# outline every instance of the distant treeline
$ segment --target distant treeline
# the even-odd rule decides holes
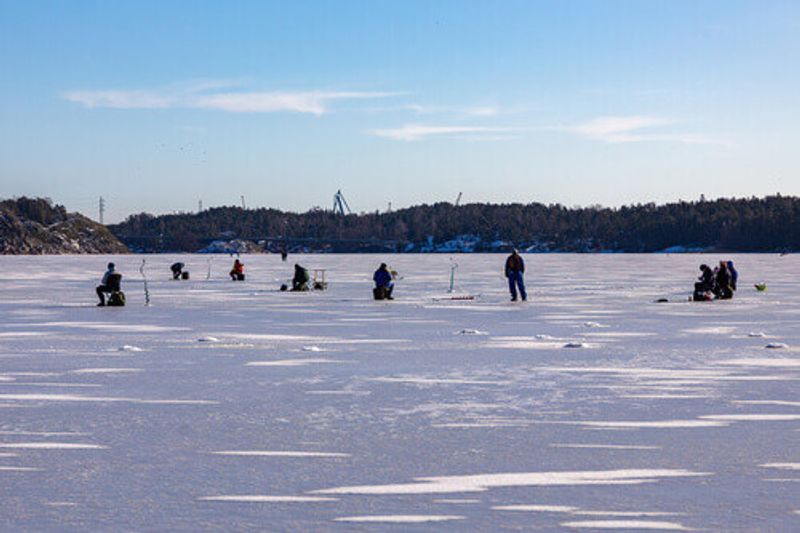
[[[653,252],[673,248],[751,252],[800,250],[800,198],[776,195],[763,198],[705,200],[658,205],[651,203],[612,208],[593,207],[577,208],[536,203],[499,205],[476,203],[458,206],[448,203],[415,206],[390,212],[342,215],[317,209],[304,213],[289,213],[271,209],[213,208],[199,213],[156,216],[144,213],[130,216],[122,223],[109,227],[114,234],[133,249],[156,251],[197,251],[215,239],[263,240],[268,248],[279,246],[281,242],[302,243],[310,250],[352,251],[384,249],[400,251],[442,250],[441,244],[467,237],[473,241],[473,251],[502,251],[510,245],[532,251],[581,251]]]

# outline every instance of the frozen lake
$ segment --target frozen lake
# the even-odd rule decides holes
[[[800,260],[795,256],[735,255],[740,274],[739,293],[733,302],[687,303],[699,264],[728,257],[688,255],[526,255],[529,302],[511,304],[502,274],[504,255],[457,256],[456,289],[479,297],[473,301],[446,301],[451,257],[444,255],[364,256],[326,255],[290,256],[287,264],[274,255],[243,256],[248,281],[229,282],[230,257],[212,256],[210,281],[206,256],[146,256],[152,305],[145,308],[139,256],[115,256],[129,304],[124,308],[97,308],[94,289],[109,257],[0,257],[0,528],[7,530],[350,530],[354,529],[491,530],[499,529],[800,531]],[[308,268],[327,268],[328,292],[278,293],[296,260]],[[383,259],[400,272],[394,302],[371,301],[371,273]],[[168,266],[180,258],[192,273],[191,281],[171,281]],[[768,292],[756,293],[753,282],[767,281]]]

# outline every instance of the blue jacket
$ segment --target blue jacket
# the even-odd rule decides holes
[[[388,270],[382,269],[378,269],[374,274],[373,279],[377,287],[386,287],[390,285],[392,281],[391,275]]]

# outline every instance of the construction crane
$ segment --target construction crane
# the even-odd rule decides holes
[[[346,214],[351,214],[352,212],[341,190],[338,190],[333,198],[333,212],[344,216]]]
[[[463,193],[461,192],[459,192],[456,200],[454,205],[457,207],[458,206],[459,206],[461,198]]]

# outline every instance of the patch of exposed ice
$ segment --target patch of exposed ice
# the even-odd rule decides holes
[[[80,374],[103,374],[126,373],[132,373],[141,372],[144,370],[140,368],[84,368],[82,369],[78,369],[71,371],[71,373]]]
[[[744,421],[791,421],[800,420],[800,414],[796,415],[790,414],[715,414],[713,415],[705,415],[698,417],[703,420],[724,421],[731,421],[735,422]]]
[[[566,522],[559,524],[563,527],[578,529],[611,529],[615,530],[624,529],[637,529],[641,530],[646,529],[659,530],[692,531],[679,523],[663,521],[635,520],[585,520],[583,521],[574,521]]]
[[[306,394],[311,395],[351,395],[358,396],[365,395],[369,395],[372,393],[369,391],[351,390],[312,390],[306,391]]]
[[[29,401],[77,402],[124,402],[146,404],[164,404],[189,405],[196,404],[200,405],[205,404],[216,404],[220,402],[205,400],[154,400],[130,398],[118,397],[97,397],[68,394],[0,394],[0,400]]]
[[[684,333],[701,334],[708,335],[719,334],[717,335],[729,334],[733,333],[736,329],[736,327],[730,326],[718,326],[714,327],[704,327],[685,329],[681,331]]]
[[[492,510],[510,511],[533,512],[566,513],[572,513],[580,509],[572,506],[552,505],[522,504],[517,504],[515,505],[511,505],[491,506]]]
[[[499,381],[461,378],[428,378],[412,376],[406,377],[385,377],[369,378],[370,381],[389,383],[398,383],[418,385],[504,385],[509,383],[506,381]]]
[[[800,407],[800,402],[796,401],[770,400],[735,400],[731,402],[735,404],[758,405],[776,405],[783,406]]]
[[[15,332],[4,332],[0,333],[0,338],[15,338],[38,337],[44,336],[52,334],[49,332],[25,331]]]
[[[305,503],[328,502],[338,501],[338,498],[307,496],[283,496],[261,495],[219,495],[213,496],[198,497],[198,500],[203,501],[231,502],[250,503]]]
[[[568,471],[505,473],[415,478],[413,483],[353,486],[347,486],[311,491],[318,494],[404,495],[413,494],[436,494],[470,492],[483,492],[494,488],[532,486],[570,486],[593,485],[612,485],[652,483],[664,478],[705,476],[711,474],[700,472],[694,472],[682,469],[621,469],[598,471]]]
[[[366,515],[364,516],[355,516],[334,518],[334,521],[342,522],[365,523],[417,523],[440,522],[465,519],[467,517],[456,515]]]
[[[720,365],[739,366],[766,367],[800,367],[800,359],[778,358],[741,358],[737,359],[723,360],[714,363]]]
[[[573,421],[575,422],[566,421],[561,423],[579,425],[594,428],[621,429],[672,429],[691,428],[714,427],[724,427],[730,425],[724,421],[713,419],[705,420],[671,420],[649,421]]]
[[[558,443],[554,444],[550,444],[550,447],[560,448],[593,449],[606,449],[629,450],[657,450],[662,448],[660,446],[638,445],[624,445],[602,444],[561,444]]]
[[[0,443],[0,448],[7,449],[20,449],[43,450],[51,449],[72,450],[95,449],[106,449],[108,446],[97,445],[93,444],[75,443],[47,442],[17,442],[15,443]]]
[[[40,436],[44,437],[59,436],[86,436],[90,433],[65,431],[19,431],[13,430],[11,431],[0,431],[0,435],[29,436]]]
[[[350,454],[330,452],[317,452],[295,451],[272,451],[250,450],[228,450],[224,451],[215,451],[210,453],[217,455],[236,456],[259,457],[279,457],[302,458],[339,458],[350,457]]]
[[[156,333],[186,331],[190,328],[168,326],[164,326],[143,324],[121,324],[106,322],[90,322],[64,321],[62,322],[48,322],[34,325],[39,326],[70,328],[88,329],[132,333]]]
[[[288,359],[264,361],[254,361],[246,363],[246,366],[268,366],[291,367],[305,366],[315,364],[321,364],[342,363],[343,361],[321,358],[310,358],[306,359]]]
[[[706,394],[632,394],[620,395],[620,398],[635,399],[675,399],[690,400],[711,398],[714,395]]]
[[[585,510],[572,506],[550,505],[526,504],[519,504],[517,505],[510,505],[494,506],[490,508],[494,510],[556,513],[563,513],[581,516],[633,517],[654,517],[677,516],[683,513],[677,513],[657,511],[625,511],[603,510]]]
[[[584,343],[580,342],[568,342],[563,345],[563,348],[583,348],[588,346]]]
[[[766,463],[758,465],[764,468],[772,468],[786,470],[800,470],[800,463],[781,462],[783,463]]]

